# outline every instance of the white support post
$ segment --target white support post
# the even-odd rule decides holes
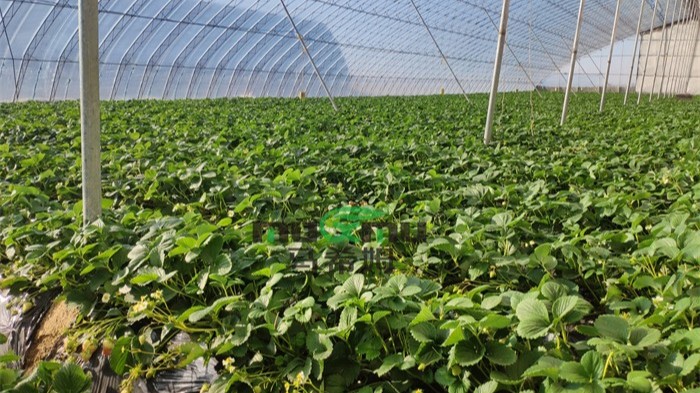
[[[509,6],[510,0],[503,0],[501,17],[499,31],[499,35],[497,44],[492,83],[489,100],[486,124],[485,128],[484,141],[486,145],[490,144],[492,137],[492,133],[494,118],[494,113],[496,104],[500,74],[504,50],[506,42],[507,28],[509,13]]]
[[[672,78],[669,87],[669,94],[673,95],[678,93],[678,81],[680,78],[680,73],[685,69],[683,61],[683,50],[687,45],[687,40],[691,39],[688,29],[690,25],[688,22],[687,17],[690,11],[690,0],[684,0],[684,4],[681,10],[680,21],[682,22],[676,24],[676,28],[681,30],[681,36],[674,46],[673,57],[673,66],[671,69],[671,74]]]
[[[616,8],[614,18],[613,26],[611,35],[609,55],[608,57],[604,83],[602,92],[601,97],[599,112],[603,112],[604,111],[606,95],[609,79],[611,68],[612,59],[617,30],[619,16],[621,3],[622,0],[617,0]]]
[[[640,64],[636,61],[638,48],[641,40],[640,33],[643,16],[644,8],[647,0],[641,0],[639,16],[636,31],[635,38],[635,42],[633,51],[631,64],[629,76],[628,81],[625,92],[624,101],[624,105],[627,105],[628,100],[635,66],[635,63]]]
[[[666,85],[665,96],[670,96],[675,94],[676,76],[681,62],[680,60],[683,46],[685,42],[687,34],[683,34],[686,27],[681,23],[676,22],[676,28],[678,36],[675,40],[671,57],[672,60],[670,68],[670,73],[668,81]],[[684,16],[687,15],[688,9],[688,4],[686,0],[681,0],[681,6],[680,21],[684,21]]]
[[[644,71],[642,74],[642,80],[640,86],[637,87],[638,94],[637,101],[638,106],[641,102],[641,99],[648,69],[649,56],[651,48],[652,37],[653,33],[654,22],[657,14],[658,4],[658,0],[655,0],[648,34],[647,51],[646,49]]]
[[[468,103],[472,103],[468,96],[463,86],[450,64],[448,60],[431,31],[419,10],[414,0],[410,0],[410,1],[418,16],[420,20],[427,32],[437,49],[442,59],[462,92],[464,97]]]
[[[673,41],[674,33],[675,20],[677,11],[678,0],[674,0],[674,5],[672,17],[670,24],[670,28],[668,30],[666,43],[665,47],[660,86],[659,90],[657,94],[657,99],[660,98],[663,93],[664,89],[664,83],[668,81],[666,81],[666,77],[668,61],[669,48]]]
[[[687,76],[683,75],[679,80],[679,84],[678,88],[680,93],[687,93],[692,74],[695,59],[697,52],[698,41],[700,41],[700,18],[698,18],[698,8],[694,5],[688,18],[688,25],[692,24],[691,28],[694,27],[690,34],[688,52],[688,63],[684,70],[685,74],[687,71]],[[691,23],[697,19],[697,23]]]
[[[661,39],[657,53],[652,86],[649,96],[649,102],[651,102],[653,98],[654,94],[656,90],[656,83],[658,75],[659,64],[661,63],[661,56],[665,42],[666,38],[666,26],[669,6],[670,4],[670,0],[666,0],[666,7],[665,7],[663,23],[661,33]]]
[[[696,5],[693,9],[693,20],[697,20],[696,27],[695,36],[692,42],[692,53],[690,58],[690,62],[685,86],[683,93],[687,93],[689,89],[691,79],[695,61],[697,54],[698,43],[700,40],[700,15],[697,13],[700,12],[699,8]]]
[[[688,68],[686,60],[688,53],[691,49],[692,38],[695,30],[691,24],[692,14],[692,5],[689,0],[685,13],[685,24],[686,36],[683,43],[681,46],[679,56],[679,67],[676,73],[676,81],[674,84],[674,90],[675,94],[680,94],[682,91],[683,79],[684,79],[683,75]]]
[[[307,46],[294,21],[284,1],[285,0],[279,0],[284,10],[286,15],[292,26],[303,48],[304,53],[306,54],[313,68],[315,73],[319,79],[329,99],[334,110],[337,112],[338,108],[335,102],[331,92],[328,87],[322,75],[316,65],[312,55],[309,51]]]
[[[576,62],[578,51],[579,37],[583,19],[585,0],[580,0],[580,3],[577,21],[577,26],[575,31],[574,40],[572,48],[571,62],[570,67],[565,95],[560,125],[563,126],[566,121],[568,113],[568,108],[572,85],[573,83]]]
[[[99,72],[98,0],[79,0],[79,7],[80,96],[81,118],[82,172],[83,225],[90,224],[100,217],[101,211],[100,117]]]

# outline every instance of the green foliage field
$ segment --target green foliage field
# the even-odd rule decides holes
[[[126,392],[139,377],[154,378],[163,370],[183,367],[200,358],[217,360],[219,377],[202,391],[217,392],[521,392],[679,392],[700,387],[700,113],[697,101],[659,100],[650,105],[622,107],[620,96],[611,96],[606,114],[597,114],[597,95],[576,94],[569,124],[558,127],[561,94],[525,94],[502,95],[493,145],[481,144],[486,96],[474,96],[472,109],[459,97],[340,99],[338,115],[322,100],[244,99],[237,100],[108,102],[103,104],[104,219],[81,231],[79,110],[76,102],[0,104],[0,284],[15,294],[60,289],[66,299],[81,306],[83,315],[66,341],[66,350],[88,359],[97,350],[109,351],[112,368],[123,375]],[[426,243],[399,242],[388,245],[397,256],[392,272],[386,275],[357,262],[351,271],[295,272],[285,245],[251,241],[253,221],[316,221],[331,209],[349,205],[371,206],[396,222],[428,222]],[[179,332],[187,333],[194,342],[169,345]],[[322,239],[311,245],[321,255],[328,246]]]

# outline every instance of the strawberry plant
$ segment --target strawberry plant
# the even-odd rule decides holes
[[[613,95],[606,115],[597,114],[596,95],[577,94],[568,125],[558,127],[559,93],[543,94],[531,108],[529,94],[505,94],[495,143],[487,148],[480,142],[487,97],[477,94],[470,109],[459,97],[345,98],[337,114],[322,100],[257,99],[105,102],[102,117],[104,215],[97,223],[81,228],[79,109],[76,102],[1,104],[0,112],[0,286],[13,294],[35,295],[53,289],[82,310],[66,340],[65,351],[73,357],[108,356],[111,368],[123,377],[122,391],[130,391],[139,378],[156,379],[164,372],[200,362],[214,364],[218,376],[200,389],[211,392],[540,392],[680,392],[700,389],[700,167],[697,101],[656,100],[652,106],[621,106],[621,97]],[[386,225],[363,234],[363,220],[383,221]],[[304,258],[310,268],[299,269],[299,258]]]

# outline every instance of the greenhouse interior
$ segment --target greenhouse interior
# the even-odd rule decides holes
[[[0,392],[5,393],[322,393],[492,393],[700,392],[700,99],[700,0],[0,0]]]

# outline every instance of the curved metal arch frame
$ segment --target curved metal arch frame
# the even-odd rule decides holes
[[[52,86],[50,96],[50,100],[53,101],[55,97],[65,65],[73,52],[75,51],[78,45],[78,28],[77,25],[71,37],[62,50],[58,60],[52,81]],[[100,9],[100,12],[110,5],[111,2],[116,2],[116,0],[103,0],[98,5]],[[66,89],[66,96],[67,94],[68,86]]]
[[[54,22],[58,19],[58,15],[63,11],[62,5],[66,4],[71,0],[60,0],[55,3],[34,34],[22,57],[22,60],[15,85],[15,95],[14,99],[18,101],[29,63],[34,56],[34,52],[36,51]]]
[[[258,59],[258,61],[253,68],[247,84],[246,91],[250,91],[252,88],[252,84],[256,72],[260,73],[264,73],[264,66],[275,60],[272,57],[278,46],[286,40],[296,40],[293,36],[291,37],[278,37],[277,41],[274,44],[270,45],[268,49],[263,56]],[[287,52],[277,51],[282,53],[277,55],[278,61],[285,58],[283,57],[296,45],[289,45]],[[317,28],[324,23],[320,21],[316,21],[315,25],[309,29],[309,36]],[[263,85],[262,91],[265,92],[270,78],[275,74],[269,73]],[[231,94],[230,88],[233,83],[233,75],[229,83],[229,89],[227,95]],[[303,24],[304,20],[301,20],[298,25],[300,30],[304,27]],[[317,58],[319,57],[319,53],[315,53]],[[274,67],[269,70],[271,71],[275,71]],[[303,32],[302,35],[306,35]]]
[[[195,46],[199,45],[204,38],[211,32],[207,30],[207,26],[213,24],[218,24],[230,15],[236,9],[230,5],[233,4],[234,0],[230,0],[227,4],[221,8],[221,10],[215,14],[208,20],[206,24],[202,26],[196,35],[192,37],[189,41],[178,54],[174,62],[171,66],[170,71],[166,80],[166,84],[163,95],[163,98],[170,95],[174,78],[174,73],[182,68],[182,65],[188,56],[185,54],[192,50]],[[179,92],[179,84],[182,78],[181,74],[178,79],[177,88]]]
[[[290,71],[290,67],[305,57],[303,52],[303,48],[296,45],[290,45],[288,49],[277,56],[276,62],[273,57],[269,57],[274,47],[271,47],[263,57],[258,62],[253,69],[263,73],[265,64],[273,63],[269,73],[263,84],[262,93],[266,92],[273,77],[281,64],[286,61],[288,65],[286,70],[281,73],[282,77],[280,84],[284,84],[286,77]],[[322,49],[313,51],[319,66],[319,70],[322,68],[323,60],[328,56],[325,50]],[[309,39],[316,34],[314,32],[322,26],[325,27],[323,22],[317,21],[314,25],[307,29],[308,33],[301,33]],[[300,30],[306,27],[304,18],[297,24]],[[247,85],[247,90],[250,90],[254,75],[252,73]],[[291,59],[288,56],[292,50],[298,50],[298,54]],[[320,38],[330,35],[332,35],[326,30],[321,33]],[[296,41],[295,36],[289,36],[285,39]],[[231,87],[233,80],[233,74],[229,85]],[[286,38],[282,38],[277,42],[280,43]],[[231,90],[230,88],[227,95],[231,95]],[[324,48],[332,44],[324,44]],[[323,40],[331,43],[331,40]]]
[[[125,69],[130,63],[138,51],[137,45],[138,43],[148,41],[151,35],[156,31],[159,26],[157,22],[158,18],[162,18],[168,15],[178,8],[181,2],[172,0],[164,3],[158,12],[156,17],[146,24],[139,34],[137,34],[129,47],[120,60],[120,64],[112,86],[111,98],[114,99],[114,94],[117,92],[122,80]],[[132,67],[131,73],[127,81],[127,88],[130,83],[134,68]]]
[[[152,73],[158,62],[166,52],[172,45],[187,26],[190,19],[194,18],[211,5],[211,3],[201,2],[196,2],[193,7],[189,10],[187,14],[168,34],[162,43],[157,48],[148,60],[139,89],[138,97],[142,98],[146,86],[151,80]],[[149,89],[149,95],[151,94],[153,83],[151,83],[151,89]]]
[[[235,29],[225,29],[209,46],[199,58],[195,66],[188,84],[187,98],[190,98],[193,90],[193,84],[196,78],[198,84],[200,79],[197,75],[197,71],[203,69],[205,62],[209,60],[214,54],[218,53],[219,49],[223,46],[232,35],[239,31]],[[246,21],[254,15],[259,14],[259,18],[252,25],[256,26],[264,22],[270,17],[270,15],[262,12],[247,10],[243,13],[233,22],[235,23],[241,20]],[[234,44],[234,47],[241,45],[241,39],[247,42],[249,35],[243,33],[243,37]]]
[[[231,61],[236,53],[236,49],[240,42],[240,40],[222,56],[217,64],[215,73],[210,81],[209,90],[209,96],[216,84],[217,86],[222,77],[223,70],[232,70],[231,76],[229,79],[226,96],[230,96],[232,91],[233,83],[237,75],[239,70],[241,70],[241,64],[248,59],[248,55],[257,48],[257,46],[265,40],[265,37],[260,37],[256,43],[243,55],[235,66],[229,69],[225,66]],[[280,35],[268,51],[276,47],[276,45],[285,40],[295,40],[294,36]],[[281,18],[274,27],[285,25],[287,21],[283,18]],[[258,65],[257,63],[250,71],[252,76]],[[290,45],[290,49],[294,47],[294,45]],[[248,43],[246,42],[240,45],[244,45]]]

